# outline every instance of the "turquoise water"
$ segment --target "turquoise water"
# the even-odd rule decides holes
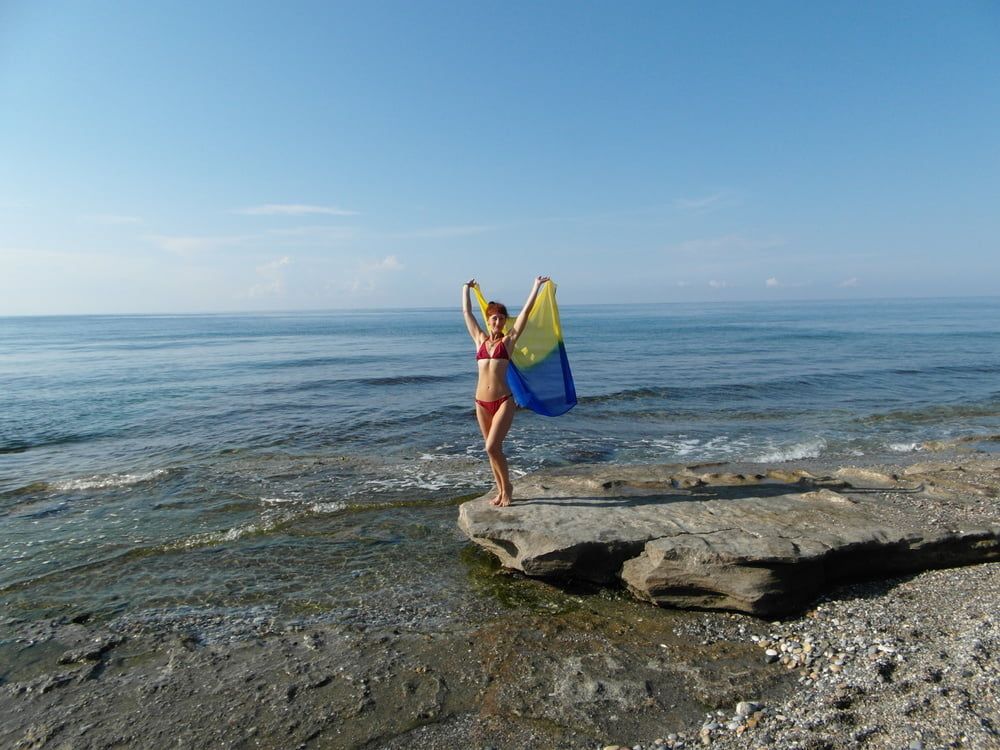
[[[81,613],[158,627],[182,618],[219,618],[233,627],[266,616],[391,621],[400,614],[448,619],[458,608],[483,603],[460,557],[465,544],[455,529],[456,499],[488,490],[490,479],[472,409],[475,374],[474,352],[457,309],[252,315],[6,318],[0,322],[0,608],[14,619]],[[812,303],[563,307],[564,333],[581,403],[556,420],[519,412],[507,447],[514,473],[581,462],[783,461],[810,458],[865,460],[914,452],[925,441],[1000,433],[1000,298]]]

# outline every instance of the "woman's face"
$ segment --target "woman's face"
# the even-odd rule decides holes
[[[495,313],[489,317],[489,324],[492,331],[502,331],[504,325],[506,321],[506,316],[500,313]]]

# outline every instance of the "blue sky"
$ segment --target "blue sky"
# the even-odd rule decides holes
[[[37,2],[0,1],[0,314],[183,312],[457,305],[461,282],[476,275],[489,295],[519,304],[537,273],[554,277],[563,303],[994,295],[1000,272],[1000,5],[990,2],[777,3],[583,2]]]

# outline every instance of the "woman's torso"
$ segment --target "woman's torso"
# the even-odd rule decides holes
[[[511,345],[510,339],[506,336],[499,340],[485,339],[477,348],[478,381],[475,398],[484,401],[490,401],[498,399],[511,393],[506,381],[506,374],[509,363],[509,352]]]

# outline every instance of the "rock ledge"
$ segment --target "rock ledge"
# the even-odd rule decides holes
[[[805,471],[751,467],[752,471],[701,473],[698,467],[669,466],[641,467],[594,466],[529,477],[518,486],[521,496],[511,508],[493,508],[484,496],[461,505],[458,525],[472,540],[498,557],[503,565],[535,577],[589,581],[604,584],[623,583],[638,597],[663,606],[737,610],[765,617],[798,611],[829,586],[841,581],[1000,560],[1000,523],[993,503],[1000,460],[980,461],[909,468],[903,475],[850,467],[821,477]],[[949,510],[961,510],[961,526],[948,519]]]

